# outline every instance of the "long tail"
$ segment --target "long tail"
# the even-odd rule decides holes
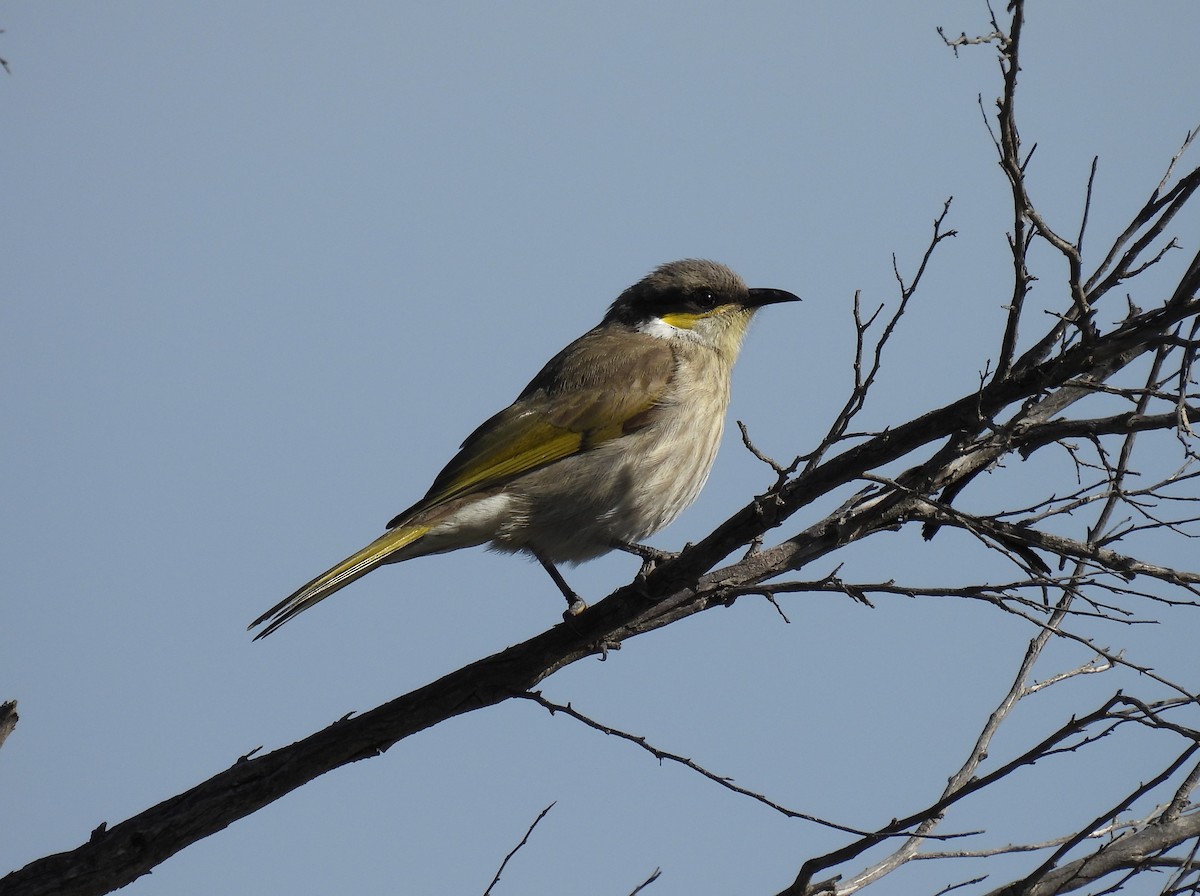
[[[269,624],[255,636],[254,641],[264,638],[292,618],[391,559],[394,555],[426,534],[431,526],[402,525],[392,529],[362,549],[312,580],[269,610],[249,625],[248,630],[270,620]]]

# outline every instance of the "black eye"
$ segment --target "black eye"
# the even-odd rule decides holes
[[[718,300],[714,292],[710,290],[696,290],[690,297],[692,303],[699,308],[703,310],[711,310],[718,304]]]

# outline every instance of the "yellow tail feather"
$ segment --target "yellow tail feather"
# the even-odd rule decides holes
[[[292,618],[386,562],[391,556],[419,539],[429,531],[430,525],[420,526],[399,526],[390,530],[362,549],[309,582],[251,623],[249,630],[271,619],[267,627],[257,634],[254,641],[265,637]]]

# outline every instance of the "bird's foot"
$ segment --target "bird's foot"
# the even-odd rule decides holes
[[[568,606],[563,615],[564,620],[568,621],[573,618],[578,616],[588,608],[588,604],[578,595],[573,593],[570,595],[563,595],[566,597]]]
[[[536,558],[555,583],[566,600],[568,607],[563,614],[563,618],[568,621],[573,618],[578,616],[588,608],[588,604],[572,589],[554,565],[540,554],[535,551],[531,551]]]
[[[644,580],[659,564],[673,559],[679,555],[675,552],[664,551],[650,546],[630,542],[614,541],[613,547],[642,558],[642,565],[636,577],[640,580]]]
[[[631,542],[613,541],[612,547],[640,557],[644,560],[650,560],[658,562],[665,562],[679,555],[675,552],[666,551],[650,546]]]

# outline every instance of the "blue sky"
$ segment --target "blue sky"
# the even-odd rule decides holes
[[[661,261],[709,256],[735,267],[751,285],[787,288],[806,300],[759,316],[735,375],[732,417],[746,422],[760,449],[785,460],[812,447],[845,397],[853,342],[849,302],[895,302],[891,255],[912,272],[946,197],[959,237],[945,245],[896,341],[863,426],[895,424],[971,389],[998,343],[1007,291],[1005,186],[980,114],[1000,89],[992,50],[948,51],[934,32],[986,31],[984,3],[416,4],[17,2],[0,12],[2,183],[0,302],[1,452],[6,470],[0,551],[7,577],[0,628],[0,697],[20,700],[21,723],[0,754],[6,821],[0,872],[81,843],[101,820],[112,824],[213,774],[256,746],[277,747],[543,630],[557,620],[561,599],[535,563],[477,551],[423,559],[374,574],[255,645],[244,624],[313,575],[368,541],[420,494],[474,425],[509,402],[550,354],[594,324],[617,293]],[[496,893],[624,893],[662,866],[652,893],[776,892],[808,855],[842,842],[523,702],[469,715],[325,777],[168,861],[125,893],[478,893],[541,808],[558,801]],[[868,827],[929,802],[1010,680],[1029,630],[980,607],[891,600],[871,612],[844,599],[805,597],[786,605],[792,625],[748,600],[632,642],[603,664],[587,659],[545,682],[546,695],[685,755],[797,809]],[[1092,155],[1101,157],[1091,226],[1099,241],[1143,202],[1200,112],[1200,9],[1194,3],[1116,4],[1031,4],[1019,111],[1026,143],[1038,142],[1030,183],[1045,213],[1073,234]],[[672,549],[705,533],[773,479],[741,446],[732,427],[704,495],[652,543]],[[976,572],[902,534],[881,536],[848,555],[863,579]],[[637,562],[620,555],[571,571],[572,585],[597,598],[630,578]],[[1021,819],[1017,803],[987,811]],[[1047,285],[1063,276],[1044,255]],[[1063,648],[1062,667],[1087,658]]]

